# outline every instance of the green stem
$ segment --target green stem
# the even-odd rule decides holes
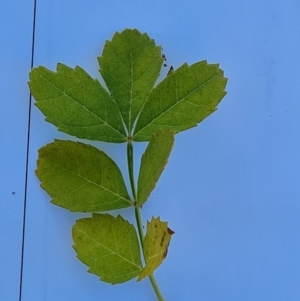
[[[127,154],[128,168],[130,183],[134,200],[137,201],[136,196],[136,191],[134,178],[133,165],[133,148],[132,141],[128,139],[127,150]],[[145,261],[144,244],[144,235],[141,211],[140,207],[135,206],[135,214],[139,237],[141,243],[142,251],[144,259]],[[150,281],[152,285],[156,295],[159,301],[165,301],[161,293],[156,280],[154,276],[154,274],[153,274],[149,276]]]
[[[133,163],[133,148],[132,141],[130,140],[128,140],[127,149],[127,157],[128,169],[130,182],[133,196],[134,200],[135,202],[136,200],[136,191],[134,178]]]
[[[142,247],[144,257],[145,257],[144,250],[144,234],[142,220],[141,213],[141,209],[137,207],[135,209],[135,214],[138,230],[139,235]]]
[[[159,288],[155,277],[154,278],[154,274],[153,274],[149,276],[149,278],[153,287],[154,290],[159,301],[165,301],[165,300],[162,295]]]

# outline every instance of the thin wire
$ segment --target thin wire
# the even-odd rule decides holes
[[[28,112],[27,135],[26,157],[25,170],[24,196],[23,219],[22,244],[21,249],[21,257],[20,276],[19,299],[19,301],[22,301],[23,277],[24,258],[25,238],[26,217],[27,199],[27,192],[28,176],[29,154],[30,136],[31,114],[32,94],[31,96],[31,92],[29,96]],[[33,15],[32,37],[31,54],[31,70],[33,67],[34,61],[35,39],[36,18],[36,14],[37,0],[34,0]]]

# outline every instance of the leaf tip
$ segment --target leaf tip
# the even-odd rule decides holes
[[[174,231],[168,227],[167,230],[168,234],[172,235],[176,232]]]

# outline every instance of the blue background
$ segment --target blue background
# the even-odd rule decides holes
[[[54,70],[58,61],[73,67],[80,65],[94,77],[99,77],[96,57],[101,54],[105,40],[110,39],[114,32],[129,27],[148,33],[163,48],[169,66],[173,65],[175,69],[185,62],[190,64],[205,59],[210,63],[219,63],[228,78],[227,94],[216,112],[195,128],[177,135],[175,145],[168,164],[149,201],[143,208],[144,220],[160,215],[176,233],[173,237],[167,259],[155,274],[166,300],[238,301],[296,301],[300,300],[300,156],[300,83],[300,0],[275,1],[247,0],[176,1],[66,0],[37,0],[33,66],[43,65]],[[55,301],[110,300],[151,301],[156,299],[149,281],[145,280],[138,284],[134,281],[114,286],[100,282],[96,276],[86,273],[86,266],[78,261],[72,248],[71,227],[81,215],[72,213],[50,204],[48,195],[39,188],[39,182],[34,174],[38,149],[55,138],[72,139],[44,121],[44,117],[31,102],[27,82],[31,64],[34,1],[0,0],[0,93],[1,97],[0,120],[1,155],[0,160],[0,301]],[[125,146],[92,142],[108,153],[126,173]],[[137,144],[136,161],[144,150],[145,144]],[[125,217],[134,222],[131,210],[125,210]],[[168,71],[165,67],[162,76]]]

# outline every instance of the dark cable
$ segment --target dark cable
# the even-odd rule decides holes
[[[30,136],[31,114],[31,110],[32,96],[30,92],[29,97],[28,113],[27,134],[26,159],[25,166],[24,198],[23,217],[23,224],[22,239],[21,254],[20,277],[19,300],[20,301],[22,300],[23,271],[24,261],[24,253],[25,241],[26,217],[27,195],[28,173],[29,156],[30,140]],[[31,52],[31,70],[33,67],[34,61],[35,39],[36,16],[36,14],[37,0],[34,0],[33,15],[32,39]]]

